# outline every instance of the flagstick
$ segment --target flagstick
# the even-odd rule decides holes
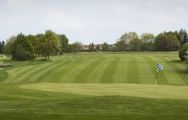
[[[155,86],[155,90],[157,93],[158,81],[158,70],[157,68],[156,77]]]

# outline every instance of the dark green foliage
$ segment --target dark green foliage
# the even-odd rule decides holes
[[[180,47],[180,43],[176,35],[175,35],[171,33],[163,33],[159,34],[156,38],[154,43],[155,47],[155,50],[160,51],[175,51],[179,49]]]
[[[94,52],[95,51],[95,47],[94,43],[90,43],[92,44],[89,44],[89,52]]]
[[[38,55],[39,53],[39,45],[38,47],[39,44],[37,36],[38,37],[37,35],[28,35],[27,38],[31,43],[32,44],[35,55]]]
[[[181,29],[178,34],[178,38],[181,44],[182,47],[183,45],[184,44],[187,42],[188,42],[188,38],[187,31],[183,29]]]
[[[154,44],[154,39],[155,39],[154,35],[150,33],[143,33],[141,36],[142,45],[141,46],[141,50],[144,51],[153,51],[154,50],[154,46],[153,42]]]
[[[59,37],[52,31],[51,30],[47,30],[44,35],[42,34],[38,36],[39,38],[38,37],[39,41],[39,46],[38,48],[40,52],[39,53],[47,59],[49,60],[49,56],[52,55],[57,55],[57,54],[59,51],[60,45],[59,41]]]
[[[63,54],[64,52],[68,52],[68,41],[69,41],[67,37],[63,34],[59,35],[57,36],[59,36],[60,44],[60,54]]]
[[[4,41],[0,41],[0,54],[3,54],[4,52],[5,42]]]
[[[140,51],[141,50],[142,42],[140,39],[136,38],[136,39],[131,40],[129,46],[130,46],[130,50],[133,51]]]
[[[128,45],[124,42],[126,41],[120,40],[118,41],[114,44],[116,51],[120,51],[118,52],[123,51],[124,51],[128,49]]]
[[[102,51],[106,51],[105,52],[110,50],[108,43],[104,42],[101,47],[102,47]]]
[[[10,37],[6,42],[6,44],[4,49],[4,53],[7,55],[11,55],[12,47],[13,44],[16,39],[16,37],[14,36]]]
[[[182,49],[179,50],[179,57],[183,62],[185,59],[185,55],[187,55],[188,47],[188,43],[185,43],[182,48]]]
[[[69,45],[69,52],[81,52],[82,50],[82,43],[78,42],[76,42],[74,43]]]
[[[21,60],[19,61],[26,60],[30,60],[34,58],[34,51],[31,43],[26,36],[21,33],[22,34],[20,34],[17,36],[15,41],[13,42],[11,51],[12,59],[15,60]]]
[[[100,51],[101,49],[101,48],[100,44],[96,44],[98,45],[95,45],[95,49],[96,51]]]

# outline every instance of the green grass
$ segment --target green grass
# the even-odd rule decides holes
[[[161,86],[138,84],[93,84],[82,84],[58,83],[40,83],[36,84],[22,85],[19,87],[26,89],[37,90],[42,91],[53,92],[57,92],[74,94],[83,95],[102,96],[112,96],[116,95],[123,96],[144,97],[151,98],[166,98],[171,99],[169,98],[180,99],[188,99],[188,87],[178,86]]]
[[[12,65],[11,67],[2,69],[0,71],[0,120],[56,120],[86,120],[113,120],[121,119],[136,120],[136,119],[143,120],[159,120],[157,119],[166,120],[186,120],[188,117],[188,70],[186,65],[179,60],[177,53],[173,52],[165,52],[163,53],[117,53],[67,54],[60,56],[51,57],[51,61],[42,61],[38,60],[22,62],[11,61],[6,58],[6,60],[1,59],[1,61]],[[158,63],[164,64],[164,70],[159,73],[158,87],[156,92],[154,84],[155,84],[156,65]]]

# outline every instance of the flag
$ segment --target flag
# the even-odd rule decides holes
[[[159,64],[157,64],[157,70],[163,70],[163,65]]]

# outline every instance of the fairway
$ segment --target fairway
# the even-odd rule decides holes
[[[0,71],[0,116],[2,120],[66,120],[115,120],[123,119],[134,120],[138,119],[141,120],[168,120],[186,120],[188,117],[188,73],[186,64],[180,61],[176,52],[147,52],[143,53],[131,52],[124,52],[120,53],[87,53],[67,54],[56,56],[51,56],[49,61],[42,61],[39,59],[31,61],[19,62],[15,61],[11,61],[7,58],[0,61],[11,65],[11,67],[3,68]],[[164,66],[164,70],[160,71],[158,75],[159,76],[157,90],[155,86],[156,64],[159,63]]]
[[[164,65],[164,71],[160,71],[159,75],[159,79],[158,83],[162,85],[188,85],[188,76],[186,72],[187,68],[185,65],[180,62],[178,57],[176,53],[154,53],[156,54],[150,53],[126,53],[124,54],[78,54],[68,55],[53,57],[51,61],[46,63],[23,66],[24,67],[18,67],[8,70],[7,72],[9,75],[7,79],[2,82],[5,83],[14,83],[18,84],[23,83],[49,82],[68,83],[122,83],[145,84],[155,84],[156,67],[156,63],[160,63]]]

